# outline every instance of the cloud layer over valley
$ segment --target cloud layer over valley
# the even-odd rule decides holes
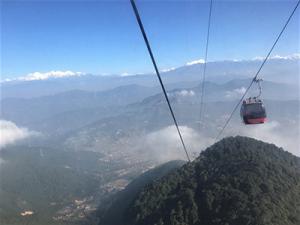
[[[150,155],[154,157],[159,161],[167,161],[177,159],[182,159],[187,160],[182,146],[175,126],[169,126],[164,128],[150,133],[145,136],[144,146],[150,151]],[[179,128],[181,132],[185,142],[188,152],[193,155],[197,156],[200,152],[213,143],[213,139],[205,136],[197,132],[193,129],[189,127],[185,126],[180,126]]]
[[[300,141],[299,143],[300,137],[300,130],[296,128],[299,127],[299,122],[295,121],[295,127],[285,127],[285,125],[276,121],[271,121],[264,124],[254,125],[237,126],[233,126],[227,130],[227,135],[230,134],[234,135],[239,134],[239,135],[251,137],[265,142],[272,143],[279,147],[282,147],[283,149],[292,153],[295,155],[300,156]]]
[[[15,143],[18,141],[23,140],[30,137],[38,135],[38,133],[33,131],[28,130],[27,128],[19,127],[14,123],[10,121],[2,120],[0,120],[0,149],[6,146],[7,145]]]

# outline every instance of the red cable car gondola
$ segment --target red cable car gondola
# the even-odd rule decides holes
[[[245,125],[246,124],[260,124],[265,123],[267,118],[266,113],[266,111],[262,101],[259,97],[261,94],[261,89],[260,82],[262,81],[260,78],[259,80],[255,80],[256,84],[257,82],[259,86],[259,95],[256,97],[251,97],[243,101],[240,112],[241,117]]]
[[[264,106],[262,100],[259,99],[255,97],[253,98],[249,98],[243,101],[243,103],[241,107],[241,116],[245,124],[258,124],[265,123],[266,121],[266,111]]]

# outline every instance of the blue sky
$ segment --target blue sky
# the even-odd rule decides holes
[[[152,72],[153,69],[129,1],[25,1],[2,1],[1,8],[1,74],[3,79],[22,76],[35,71],[44,72],[55,70],[68,70],[99,74],[144,73]],[[266,54],[296,3],[296,0],[268,1],[225,1],[215,0],[212,15],[211,36],[208,61],[231,59],[249,59]],[[204,58],[204,47],[206,35],[209,1],[148,1],[136,0],[139,10],[160,69],[176,67],[197,59]],[[299,52],[299,8],[275,50],[273,54],[286,55]]]

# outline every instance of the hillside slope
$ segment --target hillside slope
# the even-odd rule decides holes
[[[124,163],[124,161],[106,160],[105,155],[99,152],[85,151],[68,151],[58,148],[52,148],[40,146],[10,145],[0,149],[0,225],[19,225],[23,224],[38,225],[68,225],[97,224],[96,211],[99,202],[101,203],[120,189],[124,187],[127,183],[140,174],[142,170],[148,169],[148,163]],[[29,210],[34,214],[26,216],[21,214]]]
[[[99,214],[101,218],[100,221],[100,225],[120,225],[123,223],[122,216],[127,208],[137,196],[143,187],[156,180],[164,176],[185,164],[185,161],[175,160],[176,161],[171,161],[154,168],[144,173],[137,178],[132,181],[124,190],[116,194],[112,202],[110,207],[106,210],[100,211]]]
[[[293,225],[300,224],[300,159],[274,145],[244,137],[231,137],[222,140],[207,149],[193,162],[184,166],[156,182],[146,186],[123,214],[123,224],[138,225],[176,225],[205,225],[248,225],[256,224],[271,225]]]

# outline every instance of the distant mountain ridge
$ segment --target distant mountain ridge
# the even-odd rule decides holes
[[[80,90],[72,90],[52,95],[32,98],[7,98],[0,101],[2,107],[0,114],[1,119],[13,121],[19,125],[24,126],[41,131],[56,129],[55,133],[63,133],[64,129],[55,128],[67,123],[72,126],[62,126],[70,130],[81,127],[104,118],[116,116],[139,106],[152,104],[155,105],[154,101],[158,101],[165,105],[165,101],[163,97],[159,86],[151,87],[132,84],[133,85],[122,86],[106,91],[93,92]],[[207,81],[205,87],[205,100],[207,103],[220,101],[224,102],[228,102],[239,99],[251,81],[250,79],[235,79],[222,84]],[[300,100],[298,93],[299,89],[296,85],[264,81],[262,85],[263,89],[262,98],[270,100],[278,100],[282,101],[289,100]],[[196,83],[192,88],[182,88],[168,89],[168,93],[172,103],[198,105],[201,93],[202,85]],[[249,95],[256,95],[259,93],[255,84]]]
[[[157,79],[154,74],[147,74],[127,76],[120,76],[116,75],[106,76],[87,74],[86,75],[61,77],[42,80],[17,81],[3,82],[1,84],[2,94],[1,98],[14,97],[23,97],[21,96],[32,97],[50,95],[75,89],[89,91],[102,91],[121,86],[134,84],[148,86],[157,86]],[[223,83],[233,79],[241,79],[253,77],[261,62],[260,58],[255,60],[233,60],[210,62],[207,63],[207,80],[214,82]],[[274,57],[269,60],[261,73],[262,77],[267,80],[292,84],[299,80],[299,57],[294,58]],[[193,87],[196,81],[200,83],[203,69],[203,63],[197,63],[195,64],[182,66],[171,70],[164,70],[167,72],[162,72],[162,76],[165,84],[170,85],[174,88],[179,87]],[[184,83],[184,86],[180,86]]]
[[[296,225],[300,223],[300,158],[282,150],[274,145],[248,138],[237,136],[224,139],[205,150],[194,162],[188,164],[155,182],[145,186],[122,216],[123,221],[113,225],[174,225],[178,224],[193,225],[238,225],[245,224],[284,225]]]

